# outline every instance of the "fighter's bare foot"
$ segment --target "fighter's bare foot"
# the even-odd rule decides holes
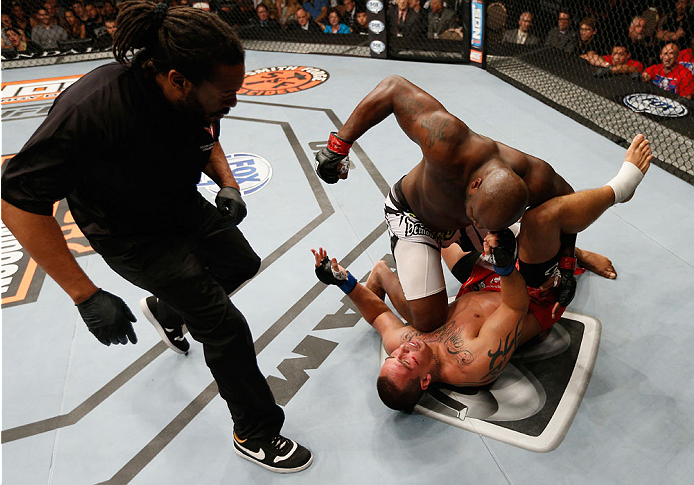
[[[386,293],[380,282],[379,273],[385,270],[390,271],[390,269],[384,261],[380,260],[374,266],[366,281],[365,286],[375,294],[382,300],[385,300]]]
[[[586,250],[582,250],[576,247],[576,255],[578,264],[582,267],[602,277],[610,279],[615,279],[617,275],[611,261],[606,256]]]
[[[645,175],[650,166],[650,163],[653,157],[650,147],[650,142],[645,138],[643,134],[639,134],[634,137],[630,146],[627,150],[625,157],[625,161],[633,164]],[[633,191],[623,202],[628,202],[633,197],[634,193]]]
[[[643,134],[639,134],[634,137],[630,146],[627,150],[625,157],[625,161],[629,162],[637,166],[645,175],[650,165],[650,162],[653,157],[650,147],[650,142],[645,138]]]

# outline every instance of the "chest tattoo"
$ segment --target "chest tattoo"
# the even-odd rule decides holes
[[[438,343],[443,344],[449,356],[459,365],[467,365],[472,363],[475,359],[473,354],[465,348],[465,342],[462,336],[462,332],[460,327],[455,325],[453,320],[447,324],[440,327],[433,332],[423,333],[414,329],[411,329],[401,335],[401,341],[404,342],[410,341],[414,338],[420,338],[428,343]]]

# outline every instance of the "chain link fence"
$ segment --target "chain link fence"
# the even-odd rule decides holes
[[[310,53],[452,63],[474,63],[625,147],[637,133],[643,133],[651,142],[658,165],[694,185],[694,122],[692,118],[694,86],[694,0],[594,0],[572,1],[550,0],[397,0],[391,3],[379,0],[241,0],[223,1],[169,0],[170,6],[185,5],[210,10],[234,26],[247,49],[281,52]],[[110,46],[120,2],[112,0],[16,0],[2,3],[2,68],[11,68],[110,58]]]
[[[694,185],[694,122],[692,118],[694,86],[694,67],[692,53],[694,38],[694,3],[689,0],[597,1],[574,2],[517,0],[487,4],[487,70],[625,147],[637,133],[643,133],[650,141],[658,165]]]

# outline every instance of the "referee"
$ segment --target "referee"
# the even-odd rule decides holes
[[[104,345],[138,342],[131,323],[136,320],[124,301],[94,284],[73,258],[52,212],[53,203],[66,197],[74,219],[93,247],[117,274],[153,294],[141,302],[142,309],[169,347],[183,354],[189,349],[182,330],[184,324],[193,338],[203,344],[206,361],[230,410],[234,425],[234,450],[241,456],[277,473],[301,471],[312,463],[312,452],[279,434],[285,418],[258,367],[249,324],[227,296],[259,271],[260,260],[236,225],[246,216],[246,208],[219,141],[220,120],[237,102],[236,93],[242,86],[245,72],[243,47],[232,29],[218,17],[200,9],[132,0],[122,5],[112,51],[117,61],[100,67],[87,74],[58,97],[44,122],[8,165],[2,177],[2,220],[31,256],[70,295],[91,333]],[[202,171],[221,187],[214,207],[199,194],[196,186]]]

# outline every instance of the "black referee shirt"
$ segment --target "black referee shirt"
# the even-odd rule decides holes
[[[18,154],[9,161],[2,178],[2,198],[20,209],[42,215],[52,215],[53,203],[66,197],[75,221],[90,241],[100,247],[136,236],[157,236],[186,232],[193,226],[200,207],[200,197],[196,187],[219,133],[219,121],[209,127],[194,126],[167,101],[154,81],[147,79],[140,68],[127,68],[115,62],[98,68],[81,78],[58,97],[45,120]]]

